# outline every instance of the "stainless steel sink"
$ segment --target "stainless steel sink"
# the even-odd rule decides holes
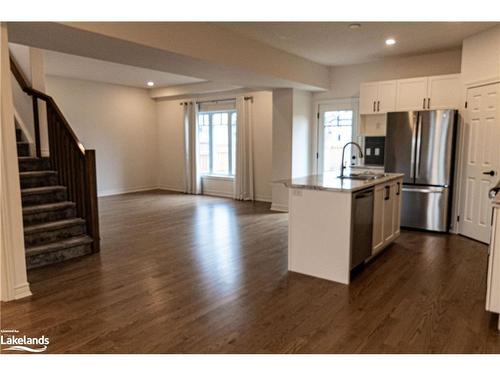
[[[373,180],[381,178],[386,176],[386,174],[384,173],[377,174],[371,173],[352,173],[339,178],[345,179],[360,180]]]

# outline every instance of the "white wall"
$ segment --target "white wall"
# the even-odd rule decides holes
[[[273,99],[273,120],[272,127],[273,131],[272,135],[273,139],[272,150],[273,150],[272,169],[272,175],[273,181],[277,181],[291,178],[292,164],[292,147],[293,103],[293,89],[277,89],[273,91],[272,101]],[[288,211],[288,189],[282,184],[276,183],[272,185],[272,210]]]
[[[34,133],[34,128],[33,109],[32,98],[23,91],[12,74],[11,73],[12,91],[14,107],[25,126],[25,135],[34,142],[35,138]]]
[[[19,175],[14,125],[14,115],[9,58],[7,27],[6,23],[0,23],[0,208],[0,300],[5,301],[26,297],[31,294],[27,278],[25,258],[25,251],[23,237],[23,225]]]
[[[312,96],[310,92],[292,89],[275,89],[273,93],[273,159],[272,163],[273,169],[273,182],[311,174],[312,168],[312,147],[314,124],[312,113]],[[288,211],[288,190],[283,184],[275,183],[272,188],[272,210]]]
[[[71,79],[51,76],[47,76],[47,93],[53,97],[67,119],[77,136],[86,148],[96,150],[97,175],[98,194],[101,196],[157,187],[157,135],[155,102],[150,98],[147,90],[116,85]]]
[[[500,77],[500,26],[498,26],[465,39],[463,43],[462,60],[462,82],[466,85],[491,82],[498,80]]]
[[[156,108],[157,112],[158,132],[158,164],[159,188],[177,191],[184,191],[183,124],[183,109],[179,102],[187,100],[164,100],[158,99]],[[271,201],[272,159],[272,93],[265,91],[247,92],[244,96],[253,96],[254,100],[253,107],[254,180],[256,200],[265,201]],[[233,190],[233,183],[227,180],[208,179],[204,181],[204,190],[211,195],[232,196]],[[198,96],[204,100],[212,100],[214,96]],[[218,95],[216,99],[223,99],[224,95]],[[225,98],[236,97],[230,95]]]
[[[293,101],[293,120],[292,143],[292,177],[298,177],[305,176],[311,173],[312,167],[312,142],[313,136],[312,117],[312,93],[306,91],[294,90]]]
[[[362,82],[385,80],[398,79],[422,76],[427,76],[445,74],[460,73],[461,69],[461,50],[457,49],[444,52],[404,57],[391,58],[369,63],[334,67],[330,68],[330,73],[331,89],[327,91],[312,94],[315,100],[323,100],[339,98],[359,97],[359,89]]]

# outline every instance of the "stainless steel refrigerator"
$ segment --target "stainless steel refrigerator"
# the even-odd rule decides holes
[[[457,121],[458,115],[456,110],[436,110],[432,111],[398,112],[387,113],[387,130],[385,144],[385,172],[393,172],[404,173],[401,218],[401,226],[405,227],[444,232],[449,230],[454,164],[455,144]]]

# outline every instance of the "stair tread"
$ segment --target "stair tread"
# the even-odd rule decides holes
[[[35,160],[40,160],[49,159],[48,157],[44,157],[28,156],[18,156],[18,159],[22,161]]]
[[[85,220],[81,218],[73,218],[71,219],[67,219],[55,221],[32,225],[26,226],[24,227],[24,231],[25,235],[30,234],[46,231],[54,230],[64,228],[66,227],[85,223]]]
[[[64,202],[49,203],[24,207],[23,208],[23,214],[30,214],[42,212],[51,211],[68,208],[74,207],[77,205],[73,202],[69,201],[62,201]]]
[[[58,185],[53,185],[55,186],[50,186],[38,187],[21,189],[21,194],[24,195],[36,194],[54,191],[63,190],[64,190],[68,189],[64,186]]]
[[[19,172],[20,176],[23,177],[41,176],[48,175],[53,175],[57,174],[57,171],[51,170],[42,170],[40,171],[29,171]]]
[[[87,235],[79,235],[67,239],[51,242],[46,244],[29,247],[26,247],[26,256],[41,254],[39,253],[46,253],[73,247],[92,243],[93,242],[92,238]]]

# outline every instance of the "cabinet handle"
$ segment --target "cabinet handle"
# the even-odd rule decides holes
[[[430,109],[430,103],[431,99],[429,97],[427,103],[427,108]]]
[[[373,104],[373,112],[376,112],[376,101],[374,101]]]
[[[390,186],[385,186],[385,190],[386,196],[385,194],[384,200],[389,200],[390,198]]]
[[[424,98],[423,101],[423,109],[426,109],[426,98]]]
[[[377,112],[381,111],[380,110],[380,101],[377,101]]]
[[[399,181],[397,184],[397,191],[396,195],[400,196],[398,195],[400,195],[400,190],[401,192],[400,187],[401,185]]]

